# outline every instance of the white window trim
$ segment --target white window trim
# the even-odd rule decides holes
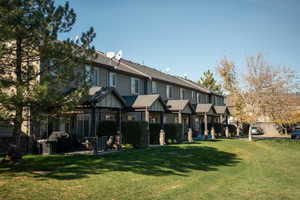
[[[109,72],[109,86],[112,87],[116,88],[117,82],[116,73],[114,72]],[[115,79],[115,81],[112,80]]]
[[[157,82],[153,81],[151,83],[151,90],[152,94],[157,94],[158,93],[157,86]],[[155,84],[155,88],[154,86]]]
[[[92,75],[91,80],[92,78],[92,85],[95,86],[100,86],[100,69],[95,67],[93,68],[92,69]]]
[[[197,93],[196,96],[196,100],[198,105],[200,102],[200,93]]]
[[[172,86],[171,85],[167,85],[166,88],[166,94],[168,99],[174,98],[173,97],[172,90]]]
[[[135,95],[139,95],[140,87],[140,79],[131,77],[131,94]],[[138,81],[137,88],[136,87],[136,81]],[[137,90],[139,91],[136,91]]]
[[[182,88],[180,88],[180,98],[181,100],[184,99],[184,89]]]

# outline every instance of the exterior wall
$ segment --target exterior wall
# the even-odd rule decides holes
[[[184,99],[190,100],[191,102],[192,98],[192,91],[187,89],[184,89]]]
[[[196,104],[197,102],[197,91],[194,91],[194,96],[192,99],[192,90],[191,93],[191,99],[190,100],[191,104]]]
[[[125,96],[132,95],[131,92],[131,78],[136,78],[138,77],[130,76],[119,73],[116,72],[117,81],[116,86],[117,91],[121,94],[119,95]],[[148,83],[144,80],[146,79],[137,78],[139,79],[139,94],[145,94],[145,86],[148,87],[144,84]],[[109,75],[105,76],[108,77],[108,76]],[[108,84],[108,79],[107,82]]]
[[[157,81],[156,80],[157,84],[157,87],[158,93],[164,101],[165,100],[167,99],[166,92],[166,86],[167,84]]]
[[[119,95],[131,95],[131,82],[130,77],[122,74],[116,73],[116,87],[117,91],[121,94]]]
[[[107,87],[108,85],[108,70],[104,69],[105,68],[100,68],[100,85],[103,87]]]
[[[173,88],[173,95],[171,99],[180,99],[180,87],[173,85],[172,84]]]

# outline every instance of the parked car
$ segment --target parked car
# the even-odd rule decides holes
[[[291,139],[300,139],[300,127],[299,129],[298,127],[294,129],[291,133]]]
[[[251,130],[251,134],[254,135],[262,135],[263,134],[263,130],[261,128],[257,127],[253,127]]]

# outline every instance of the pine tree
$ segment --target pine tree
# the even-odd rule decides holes
[[[198,82],[198,84],[207,88],[213,91],[214,92],[221,94],[222,94],[221,85],[218,84],[214,77],[213,73],[209,70],[208,71],[203,73],[203,75]]]
[[[91,43],[95,35],[93,28],[83,33],[79,39],[75,40],[68,39],[61,41],[57,41],[59,33],[65,33],[70,31],[76,20],[76,15],[73,9],[69,7],[68,1],[63,5],[56,6],[53,0],[1,0],[0,5],[0,114],[0,120],[6,120],[12,123],[14,127],[13,132],[17,139],[17,144],[25,114],[30,110],[32,117],[36,117],[32,113],[36,112],[45,113],[52,115],[56,115],[66,110],[69,110],[75,107],[85,95],[87,86],[84,82],[84,74],[78,72],[76,68],[87,63],[95,57],[94,49]],[[75,89],[67,91],[66,88],[71,88],[71,84],[79,86]]]

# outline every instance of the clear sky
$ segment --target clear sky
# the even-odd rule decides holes
[[[239,71],[243,72],[245,57],[262,53],[268,61],[276,65],[284,65],[300,71],[300,0],[179,0],[71,0],[70,4],[77,14],[77,21],[72,32],[60,36],[62,40],[66,37],[74,38],[82,32],[93,26],[97,34],[94,44],[97,49],[104,52],[123,50],[123,57],[164,71],[170,67],[170,74],[182,75],[186,73],[193,80],[198,80],[202,73],[209,69],[214,70],[221,59],[225,56],[234,61],[237,65]],[[57,0],[58,4],[64,0]]]

